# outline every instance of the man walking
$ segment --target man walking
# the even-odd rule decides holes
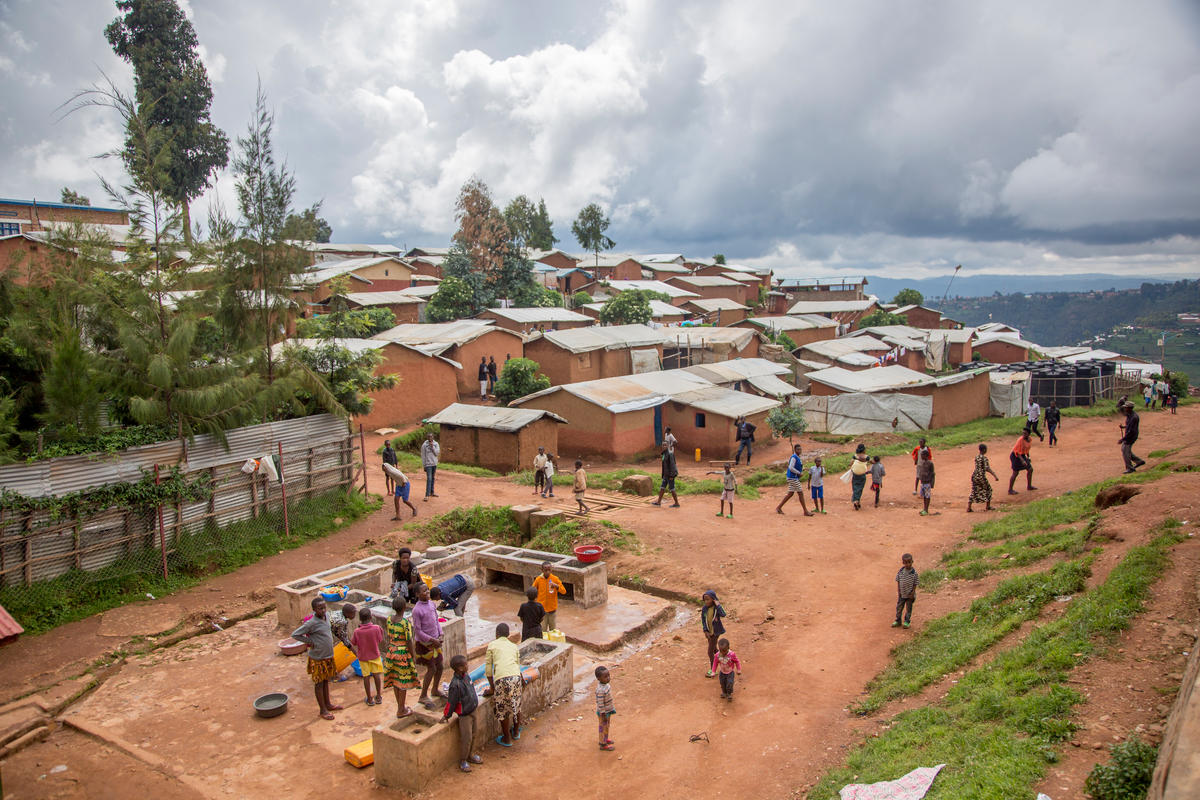
[[[674,453],[665,443],[661,453],[661,480],[658,498],[650,504],[661,506],[664,494],[669,491],[673,501],[672,507],[676,508],[680,506],[676,492],[675,480],[678,475],[677,465]]]
[[[1027,408],[1027,428],[1032,434],[1037,435],[1040,441],[1044,441],[1044,437],[1039,430],[1039,425],[1041,413],[1041,409],[1038,403],[1031,399]]]
[[[422,463],[426,476],[426,489],[424,501],[426,501],[431,497],[437,497],[435,490],[435,476],[440,454],[440,444],[434,440],[434,434],[430,431],[421,446],[421,455]]]
[[[1124,408],[1125,414],[1125,423],[1121,426],[1123,433],[1118,442],[1121,446],[1121,451],[1125,466],[1125,474],[1133,473],[1139,467],[1147,463],[1132,453],[1132,447],[1139,437],[1140,419],[1136,412],[1132,403],[1127,403]]]
[[[737,430],[736,439],[738,442],[738,448],[735,458],[735,464],[740,464],[740,460],[743,449],[746,453],[747,465],[751,464],[752,448],[756,427],[752,424],[744,417],[739,417],[737,423]]]
[[[1061,410],[1057,407],[1056,402],[1052,400],[1045,412],[1045,419],[1049,441],[1049,446],[1054,447],[1058,441],[1056,431],[1060,424],[1061,420]]]
[[[1018,494],[1014,489],[1015,480],[1021,471],[1025,471],[1027,479],[1027,490],[1032,491],[1037,489],[1032,484],[1033,469],[1030,455],[1031,449],[1031,430],[1027,427],[1023,431],[1010,454],[1010,462],[1012,469],[1008,491],[1010,495]]]
[[[398,459],[395,451],[391,445],[390,440],[385,440],[382,456],[382,463],[385,465],[398,466]],[[391,494],[394,487],[394,481],[391,475],[384,469],[385,487],[387,494]]]
[[[488,378],[488,394],[494,394],[495,385],[498,379],[498,366],[494,359],[494,356],[488,358],[487,368]]]

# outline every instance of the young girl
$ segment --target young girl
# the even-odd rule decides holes
[[[877,455],[872,458],[871,473],[872,482],[870,487],[875,496],[874,503],[875,508],[879,506],[880,493],[882,486],[882,480],[886,473],[885,469],[881,463],[880,456]]]
[[[718,650],[713,659],[712,670],[718,673],[722,699],[732,700],[735,673],[740,676],[741,665],[736,653],[730,650],[730,644],[727,638],[721,638],[718,643]]]
[[[392,605],[394,613],[387,621],[387,650],[384,656],[384,677],[383,686],[392,688],[397,702],[397,717],[402,718],[413,713],[412,709],[405,705],[407,690],[418,688],[417,674],[412,657],[414,645],[411,621],[405,619],[406,600],[401,594],[393,600]]]
[[[727,616],[717,597],[715,591],[710,589],[703,594],[703,606],[701,612],[701,625],[707,639],[707,657],[706,661],[709,666],[707,674],[709,678],[714,677],[715,673],[712,668],[713,659],[717,651],[718,638],[726,632],[721,619]]]
[[[737,486],[736,477],[731,470],[731,464],[727,462],[722,472],[712,471],[705,474],[720,475],[722,480],[722,491],[720,497],[720,508],[717,517],[733,518],[733,504]],[[729,504],[729,515],[724,514],[724,505],[727,500]]]
[[[555,472],[556,457],[552,454],[547,454],[543,469],[544,481],[544,486],[541,495],[542,498],[550,497],[554,497],[553,486],[554,486],[553,479]]]
[[[978,447],[979,452],[975,459],[975,464],[971,479],[971,491],[967,506],[967,512],[973,512],[973,503],[985,503],[985,510],[992,511],[992,487],[987,478],[988,473],[998,481],[998,475],[992,470],[987,454],[987,445],[981,443]]]

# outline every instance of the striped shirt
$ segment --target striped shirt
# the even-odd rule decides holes
[[[602,715],[615,713],[615,706],[612,697],[611,685],[606,683],[598,683],[595,692],[597,714]]]
[[[899,598],[906,598],[915,597],[915,591],[917,587],[919,575],[915,569],[909,566],[904,566],[897,572],[896,579],[898,586]]]

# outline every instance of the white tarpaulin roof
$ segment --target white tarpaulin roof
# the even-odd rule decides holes
[[[809,314],[770,316],[748,318],[745,322],[770,331],[783,331],[821,329],[838,327],[838,323],[824,316]]]
[[[762,397],[717,386],[710,386],[672,395],[671,400],[684,403],[705,412],[733,418],[755,414],[781,405],[780,401],[772,398]]]
[[[725,327],[694,327],[668,326],[659,331],[661,341],[666,345],[684,346],[689,345],[693,348],[709,348],[717,344],[728,344],[740,351],[747,347],[756,335],[755,331],[743,328]]]
[[[791,401],[804,411],[809,430],[844,435],[857,435],[866,433],[899,431],[908,432],[928,429],[932,418],[933,397],[909,395],[902,393],[871,394],[867,393],[848,393],[832,396],[797,397]],[[897,426],[893,429],[892,420],[897,420]]]
[[[843,392],[883,392],[923,386],[934,381],[928,376],[897,364],[858,371],[847,370],[840,367],[833,367],[809,373],[808,378]]]
[[[660,332],[645,325],[637,324],[611,326],[592,326],[556,331],[547,331],[542,334],[547,341],[571,353],[582,353],[602,349],[610,350],[658,345],[663,340]]]
[[[560,307],[529,307],[527,308],[494,308],[488,309],[483,313],[492,314],[519,323],[583,322],[590,324],[594,322],[594,318]]]
[[[467,343],[487,333],[496,331],[519,338],[519,335],[507,330],[495,327],[492,320],[459,320],[445,323],[416,323],[400,324],[371,338],[418,346],[423,350],[427,346],[441,347],[442,350]]]
[[[674,299],[700,297],[698,294],[664,282],[655,280],[609,280],[595,287],[597,295],[609,289],[613,292],[618,292],[635,289],[661,292]]]
[[[656,319],[660,319],[664,317],[676,317],[683,318],[692,316],[692,313],[682,308],[669,304],[657,299],[651,299],[649,302],[651,309],[652,318]],[[587,303],[584,307],[597,312],[601,311],[605,305],[603,302]]]
[[[877,303],[875,298],[860,300],[799,301],[793,304],[788,310],[788,315],[804,314],[852,313],[866,311]]]

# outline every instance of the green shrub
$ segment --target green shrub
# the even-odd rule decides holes
[[[1111,760],[1106,764],[1096,764],[1085,781],[1085,791],[1095,800],[1138,800],[1145,797],[1151,782],[1158,749],[1134,737],[1111,748]]]
[[[495,395],[499,401],[506,404],[521,397],[549,388],[551,384],[550,379],[539,373],[540,365],[535,361],[523,358],[515,358],[506,362],[494,389]]]
[[[430,543],[442,545],[452,544],[471,538],[479,538],[498,544],[519,544],[521,530],[513,518],[509,506],[476,505],[467,507],[457,507],[448,512],[411,525],[412,529],[425,536]]]

